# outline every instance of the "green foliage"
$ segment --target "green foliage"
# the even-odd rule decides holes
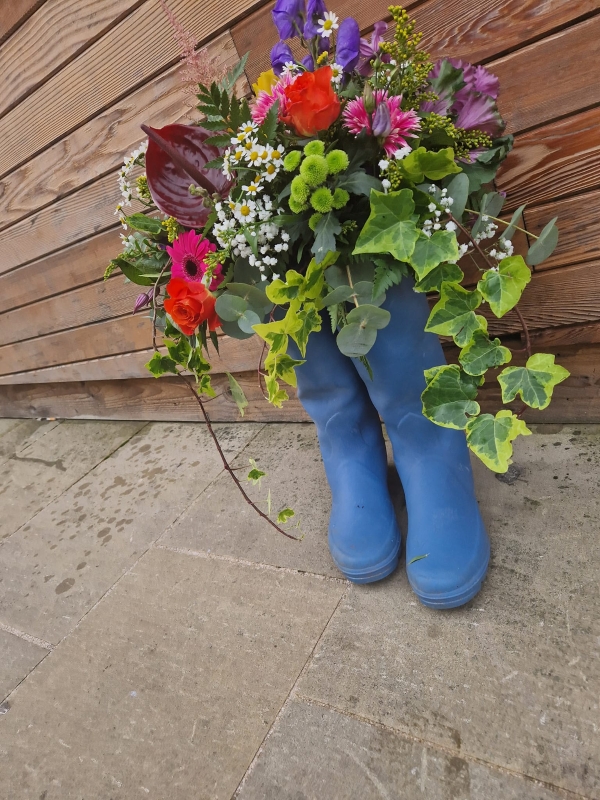
[[[323,262],[329,253],[335,252],[337,247],[336,238],[342,231],[342,227],[337,216],[331,211],[322,216],[315,228],[315,239],[311,249],[318,263]]]
[[[262,478],[266,476],[267,473],[259,468],[254,458],[250,458],[249,461],[251,468],[247,476],[247,480],[254,485],[258,485],[260,486]]]
[[[531,356],[527,361],[525,367],[509,367],[503,370],[497,378],[502,389],[502,398],[504,403],[511,402],[518,394],[528,406],[538,409],[545,409],[551,401],[554,386],[563,381],[569,376],[569,371],[554,363],[555,356],[541,353]]]
[[[385,263],[384,259],[374,259],[375,266],[373,286],[373,296],[377,296],[383,293],[393,285],[398,285],[405,274],[406,276],[406,267],[402,264],[398,262]]]
[[[325,147],[323,142],[319,140],[314,140],[305,145],[303,152],[306,156],[313,155],[324,155]]]
[[[418,147],[405,158],[395,164],[395,172],[405,181],[415,185],[423,182],[426,178],[431,181],[439,181],[450,175],[461,172],[461,167],[456,164],[453,148],[449,147],[436,151],[431,151],[423,147]]]
[[[410,188],[384,194],[372,189],[370,199],[371,213],[358,237],[354,251],[354,255],[368,253],[388,253],[399,261],[408,261],[413,252],[419,235],[413,216],[415,205]]]
[[[512,355],[510,350],[502,345],[498,338],[491,340],[485,332],[476,329],[471,340],[461,351],[459,355],[460,363],[467,374],[475,376],[481,376],[490,368],[497,367],[510,362]]]
[[[278,514],[277,519],[278,524],[283,524],[290,520],[291,518],[295,516],[295,512],[290,508],[286,508],[282,509]]]
[[[492,470],[499,473],[506,472],[511,461],[512,451],[512,443],[518,435],[529,435],[531,432],[523,421],[507,409],[502,409],[494,416],[490,414],[483,414],[468,421],[466,428],[467,442],[471,450]]]
[[[543,229],[539,236],[529,250],[526,259],[528,265],[534,266],[547,259],[553,252],[558,242],[558,230],[555,223],[557,218],[553,218]]]
[[[447,196],[453,199],[453,203],[451,207],[451,211],[454,217],[460,221],[463,215],[467,203],[469,192],[469,178],[462,172],[453,177],[447,185]]]
[[[454,232],[438,230],[430,236],[420,233],[411,256],[408,261],[414,269],[418,279],[422,281],[429,273],[443,262],[456,261],[459,256],[458,244]]]
[[[152,234],[159,235],[163,230],[161,221],[153,218],[141,213],[137,213],[124,218],[127,226],[135,230]]]
[[[330,174],[334,175],[347,169],[349,165],[349,158],[345,151],[337,149],[334,149],[329,152],[326,157],[327,168]]]
[[[468,375],[455,365],[447,365],[426,372],[427,388],[422,392],[423,413],[429,419],[444,427],[459,429],[465,429],[469,417],[479,414],[480,406],[475,400],[480,382],[478,378]]]
[[[308,186],[316,187],[325,182],[328,174],[328,164],[324,156],[317,155],[311,155],[304,158],[300,166],[300,174]]]
[[[443,283],[441,289],[439,300],[432,310],[424,330],[444,336],[452,336],[457,346],[464,347],[469,343],[475,331],[480,330],[487,332],[487,322],[485,318],[475,313],[475,309],[481,305],[482,297],[479,291],[469,291],[456,284]]]
[[[460,283],[464,276],[464,274],[460,268],[456,263],[442,263],[426,274],[426,276],[415,284],[415,290],[421,292],[430,292],[434,291],[439,292],[443,283]]]
[[[503,316],[518,303],[523,291],[531,279],[531,272],[520,255],[504,258],[499,264],[497,270],[489,270],[485,272],[482,278],[478,283],[478,289],[483,297],[489,304],[494,314],[499,318]]]
[[[358,195],[370,196],[371,189],[381,192],[383,187],[381,181],[377,178],[367,174],[363,169],[359,169],[353,172],[349,172],[340,177],[337,181],[337,187],[351,193]]]
[[[151,373],[155,377],[159,377],[167,373],[174,374],[178,374],[176,361],[169,357],[156,352],[145,366]]]

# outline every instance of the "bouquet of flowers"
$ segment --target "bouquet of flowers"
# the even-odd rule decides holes
[[[394,35],[386,39],[387,23],[377,22],[369,39],[361,38],[357,21],[328,12],[320,0],[277,0],[272,14],[281,39],[271,52],[272,69],[259,76],[251,101],[237,98],[233,87],[244,70],[245,58],[226,78],[199,87],[199,124],[143,128],[149,140],[127,160],[120,177],[125,201],[117,210],[131,234],[123,237],[124,250],[108,267],[147,289],[136,301],[135,311],[150,306],[155,328],[161,331],[164,345],[146,365],[153,375],[188,373],[194,376],[197,394],[211,396],[210,347],[218,348],[217,328],[237,340],[259,335],[268,350],[262,371],[268,401],[279,407],[288,397],[284,384],[296,386],[295,368],[302,364],[310,336],[330,324],[340,351],[370,372],[369,353],[391,316],[384,306],[387,292],[404,280],[418,293],[437,294],[424,330],[453,340],[459,350],[458,363],[426,369],[421,412],[437,425],[466,431],[467,444],[493,471],[507,470],[515,437],[529,432],[519,413],[503,407],[495,414],[481,414],[476,398],[487,369],[502,368],[497,376],[504,404],[519,396],[525,407],[543,409],[550,403],[553,387],[569,375],[550,355],[532,353],[527,329],[517,304],[531,277],[530,268],[549,256],[558,242],[555,221],[549,222],[523,259],[511,243],[524,207],[507,219],[500,218],[505,196],[492,188],[496,171],[512,145],[497,107],[498,79],[483,67],[450,58],[433,62],[420,47],[421,36],[402,7],[390,7]],[[509,366],[511,350],[489,335],[487,318],[479,312],[485,307],[498,319],[515,308],[523,324],[527,360],[524,366]],[[480,274],[467,288],[459,260],[473,260]],[[235,377],[229,376],[232,392],[242,412],[247,401]],[[124,214],[134,195],[147,207],[143,213]],[[146,167],[133,187],[128,180],[134,166]]]

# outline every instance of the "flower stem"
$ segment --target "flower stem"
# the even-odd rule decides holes
[[[348,265],[346,265],[346,270],[350,288],[354,290],[354,286],[352,280],[350,269]],[[358,300],[356,294],[352,295],[355,306],[358,308],[359,306]]]
[[[510,223],[506,221],[491,215],[486,212],[482,214],[486,216],[490,219],[503,224],[507,227],[509,227]],[[537,239],[540,237],[516,225],[512,226],[517,230],[518,230],[535,239]],[[478,212],[472,209],[466,208],[464,209],[470,213],[479,214],[483,212]]]

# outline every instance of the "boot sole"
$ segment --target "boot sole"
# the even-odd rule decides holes
[[[395,549],[387,559],[379,564],[364,570],[347,570],[336,564],[338,568],[348,580],[355,584],[364,584],[378,581],[383,579],[390,575],[398,566],[401,547],[401,540]]]
[[[471,584],[456,591],[445,595],[425,595],[419,592],[409,580],[412,589],[420,602],[427,607],[435,609],[449,609],[458,607],[464,605],[476,596],[480,590],[488,569],[489,563],[489,556],[483,568]]]

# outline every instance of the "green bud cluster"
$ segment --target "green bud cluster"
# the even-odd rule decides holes
[[[341,150],[333,150],[325,155],[325,147],[323,142],[319,140],[313,140],[304,147],[303,156],[297,151],[292,151],[284,158],[284,169],[292,171],[299,167],[299,174],[294,177],[290,185],[291,193],[288,203],[292,213],[299,213],[311,207],[317,212],[311,218],[315,226],[319,220],[314,217],[330,212],[333,208],[339,209],[346,205],[349,200],[349,193],[342,189],[332,190],[324,185],[329,177],[337,174],[347,169],[349,162],[347,154]]]
[[[290,172],[294,171],[298,166],[301,160],[302,156],[301,152],[296,150],[292,150],[284,157],[283,164],[284,170]]]
[[[152,197],[149,189],[146,175],[140,175],[136,180],[136,187],[138,196],[143,200],[150,202],[152,201]]]
[[[182,228],[178,222],[174,217],[168,217],[167,219],[162,221],[162,227],[166,229],[168,240],[171,243],[176,239],[180,232],[181,232]]]
[[[417,108],[421,101],[421,94],[428,83],[428,75],[433,67],[433,63],[428,53],[419,49],[423,34],[415,32],[416,22],[410,18],[406,10],[399,6],[390,6],[389,10],[395,27],[394,38],[392,42],[382,42],[380,46],[381,51],[390,55],[397,64],[403,64],[409,61],[410,67],[401,71],[399,88],[404,100],[403,108]]]
[[[452,139],[452,146],[457,157],[466,157],[470,151],[479,148],[489,148],[492,144],[492,138],[486,133],[477,129],[469,130],[459,128],[454,125],[449,117],[440,115],[435,113],[430,113],[421,120],[421,130],[423,135],[435,133],[437,131],[443,131],[448,137]]]

